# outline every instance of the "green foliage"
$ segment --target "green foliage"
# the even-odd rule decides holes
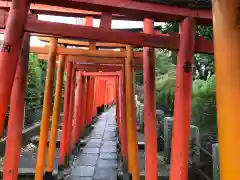
[[[198,126],[200,129],[202,140],[206,139],[206,137],[209,142],[209,137],[216,136],[217,131],[216,118],[216,98],[215,91],[216,93],[215,86],[215,75],[211,75],[208,79],[201,79],[197,78],[193,81],[192,92],[192,113],[191,124]],[[167,108],[168,113],[173,113],[174,103],[174,96],[176,81],[176,67],[173,63],[172,57],[165,51],[158,50],[156,54],[156,70],[157,74],[156,81],[156,89],[157,105],[162,107],[166,110]]]
[[[156,51],[156,76],[157,74],[156,81],[156,91],[157,105],[162,107],[167,110],[167,111],[172,112],[174,104],[174,95],[176,79],[176,68],[175,64],[172,63],[172,59],[168,52],[159,49],[157,50]]]
[[[32,53],[30,53],[29,56],[29,63],[28,74],[27,87],[27,91],[26,98],[27,96],[26,102],[27,108],[30,108],[40,104],[42,94],[43,90],[42,75],[42,69],[36,55]]]
[[[217,132],[217,123],[216,102],[216,98],[215,79],[215,75],[214,75],[209,78],[209,79],[205,81],[199,80],[195,80],[193,83],[193,88],[192,109],[192,124],[197,126],[200,128],[202,139],[207,139],[212,136],[216,136]],[[202,84],[198,83],[200,84],[194,83],[197,81],[202,81]]]

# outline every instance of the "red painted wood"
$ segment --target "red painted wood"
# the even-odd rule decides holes
[[[93,83],[94,83],[93,78],[94,77],[87,77],[89,78],[89,82],[87,88],[87,104],[86,109],[87,107],[86,111],[87,115],[86,113],[86,121],[88,125],[91,124],[92,116],[91,118],[92,103],[92,99],[93,101],[92,97]]]
[[[74,134],[74,139],[73,137],[74,141],[74,143],[75,145],[78,141],[80,137],[82,130],[81,132],[82,128],[81,120],[82,106],[82,72],[78,71],[80,72],[77,72],[77,89],[76,89],[77,91],[75,99],[76,106],[74,118],[74,126],[73,124],[74,130],[73,129]]]
[[[92,27],[93,25],[93,17],[89,16],[86,16],[85,19],[85,26],[87,26]]]
[[[76,39],[82,38],[96,41],[100,41],[116,43],[127,44],[139,46],[145,46],[163,48],[175,50],[179,49],[179,34],[163,35],[161,34],[155,35],[136,32],[131,32],[120,30],[114,30],[102,28],[89,27],[80,25],[75,25],[60,23],[42,21],[31,19],[29,18],[25,26],[25,30],[31,33],[36,33],[53,35],[68,38],[78,38]],[[209,41],[197,38],[196,43],[195,52],[204,53],[213,53],[213,45],[211,41]]]
[[[89,76],[85,77],[85,79],[84,88],[83,86],[84,90],[84,94],[83,105],[84,106],[83,111],[83,118],[82,120],[84,124],[84,127],[87,126],[88,122],[87,124],[87,109],[88,103],[87,105],[88,99],[87,100],[88,96],[88,92],[89,80]]]
[[[106,77],[111,76],[109,77],[114,76],[118,76],[119,74],[119,72],[83,72],[83,76],[101,76],[102,78],[102,76]]]
[[[99,84],[98,81],[98,77],[95,77],[94,80],[94,93],[93,106],[92,113],[93,117],[97,115],[97,98],[98,84]]]
[[[82,17],[91,16],[91,17],[100,19],[102,14],[103,13],[98,12],[82,10],[73,9],[71,8],[67,8],[56,6],[51,6],[38,4],[34,3],[35,4],[31,4],[30,9],[32,14],[39,14],[52,15],[68,17]],[[3,9],[7,11],[9,10],[11,3],[11,2],[4,1],[0,1],[0,5],[1,9]],[[125,16],[116,14],[113,15],[114,19],[123,20],[130,20],[130,19]],[[136,20],[137,19],[133,19],[131,20]]]
[[[73,65],[71,61],[67,61],[67,67],[66,76],[67,74],[66,80],[64,96],[64,109],[62,131],[61,142],[63,143],[60,143],[60,165],[64,165],[65,164],[66,150],[67,152],[66,145],[67,139],[68,121],[69,105],[70,101],[71,83],[72,70]]]
[[[144,125],[145,147],[145,164],[146,180],[157,180],[158,178],[158,160],[156,155],[157,153],[157,145],[156,122],[156,99],[155,76],[155,49],[147,47],[144,47],[143,52],[144,85]],[[152,19],[145,19],[144,22],[144,32],[150,34],[154,34],[154,23]]]
[[[148,35],[143,33],[123,31],[119,30],[113,30],[102,28],[89,27],[80,25],[74,25],[61,23],[57,23],[35,20],[31,20],[29,19],[25,26],[25,30],[29,32],[39,33],[44,34],[49,34],[58,36],[62,36],[66,38],[82,38],[99,41],[120,43],[125,44],[150,46],[159,47],[167,47],[173,49],[178,49],[178,39],[172,36],[168,37],[159,35]]]
[[[13,3],[10,9],[9,15],[7,20],[5,34],[3,44],[1,48],[0,55],[0,111],[0,137],[1,137],[4,126],[10,98],[12,88],[17,67],[17,63],[21,52],[21,47],[24,34],[23,27],[25,23],[28,10],[28,4],[27,0],[22,0],[20,4],[18,0],[13,0]]]
[[[92,85],[92,97],[91,95],[92,100],[90,110],[90,118],[93,118],[95,115],[94,111],[95,97],[95,90],[96,86],[95,88],[96,84],[95,86],[96,82],[96,78],[94,77],[92,77],[92,82],[93,80]]]
[[[196,25],[194,19],[190,18],[186,18],[181,25],[181,37],[180,50],[178,56],[177,68],[176,77],[176,84],[174,110],[173,134],[172,139],[171,157],[170,180],[188,180],[188,158],[189,144],[190,128],[191,110],[192,88],[192,70],[188,68],[184,68],[185,64],[191,65],[193,62],[194,56],[193,58],[194,52],[193,48],[195,43]]]
[[[121,88],[120,92],[122,92],[121,96],[122,108],[122,116],[121,120],[122,125],[123,137],[122,141],[123,147],[123,155],[126,165],[129,163],[127,163],[128,155],[128,145],[127,140],[128,136],[127,131],[126,112],[126,84],[125,80],[126,82],[125,73],[125,68],[124,66],[120,74],[121,80],[120,78],[121,82]]]
[[[107,65],[91,64],[74,64],[74,68],[79,69],[90,70],[95,69],[97,72],[97,70],[102,71],[106,70],[109,71],[119,71],[121,70],[121,66]]]
[[[73,128],[72,130],[73,125],[74,111],[74,106],[75,92],[76,76],[76,72],[73,68],[72,72],[71,81],[71,90],[70,94],[69,109],[68,117],[67,134],[67,139],[66,143],[67,155],[70,155],[71,151],[72,150],[74,146],[72,139],[73,138],[72,136]]]
[[[3,179],[8,180],[18,180],[18,165],[20,156],[21,146],[22,133],[24,118],[25,99],[27,84],[28,61],[29,51],[29,47],[30,37],[28,33],[26,33],[24,38],[23,47],[23,51],[22,55],[20,55],[13,85],[10,104],[10,109],[8,125],[8,131],[7,136],[5,156],[4,165]]]
[[[212,14],[211,10],[190,9],[190,8],[179,7],[152,3],[143,2],[128,0],[91,0],[93,1],[85,0],[60,0],[56,1],[48,0],[42,0],[38,3],[74,8],[88,10],[100,12],[108,12],[114,14],[120,14],[125,15],[129,17],[134,17],[142,20],[147,17],[159,22],[162,21],[172,21],[181,20],[187,17],[192,17],[196,19],[198,23],[205,23],[212,24]]]
[[[90,123],[90,114],[89,116],[90,109],[90,105],[92,100],[91,97],[91,89],[92,81],[92,77],[89,77],[89,82],[87,88],[87,105],[86,109],[87,107],[86,112],[86,121],[89,126]]]
[[[82,91],[81,89],[82,93],[82,100],[81,104],[82,102],[81,109],[81,113],[82,111],[80,119],[82,128],[81,129],[82,132],[83,130],[84,129],[86,124],[85,125],[85,121],[86,105],[86,89],[87,77],[82,76]]]
[[[102,14],[100,22],[100,28],[102,28],[111,29],[112,21],[112,14],[107,12],[106,12],[102,13]]]

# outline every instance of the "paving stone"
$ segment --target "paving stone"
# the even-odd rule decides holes
[[[107,131],[104,133],[104,137],[108,137],[106,136],[111,137],[115,137],[116,136],[116,132],[115,131],[111,132],[112,131]]]
[[[108,141],[106,140],[102,142],[103,146],[108,145],[116,146],[117,144],[117,142],[115,141]]]
[[[117,174],[116,169],[106,168],[97,168],[95,173],[94,176],[94,180],[117,180]]]
[[[35,174],[36,160],[36,153],[30,152],[21,152],[19,162],[18,168],[19,166],[19,172],[17,172],[21,175],[29,175],[31,176]],[[54,160],[54,171],[53,169],[54,174],[58,172],[58,169],[59,159],[57,154],[56,157]],[[1,167],[0,171],[1,173],[3,169]]]
[[[117,147],[116,128],[116,122],[113,116],[113,112],[115,112],[115,108],[111,108],[100,116],[97,121],[94,125],[94,128],[89,136],[85,146],[82,151],[79,155],[74,161],[71,175],[67,177],[68,178],[64,180],[117,180],[117,171],[116,173],[117,165],[117,150],[116,145]]]
[[[116,153],[117,151],[117,150],[116,146],[109,145],[105,145],[101,147],[101,151],[99,152],[104,153]]]
[[[79,158],[75,159],[73,163],[74,166],[94,166],[98,163],[97,162],[99,155],[97,154],[81,154]]]
[[[117,160],[111,159],[98,159],[97,166],[97,168],[115,168],[116,170],[117,166]]]
[[[103,140],[114,141],[118,140],[117,139],[116,137],[112,136],[105,136],[104,135]]]
[[[103,137],[104,131],[104,127],[103,129],[97,130],[94,132],[90,134],[92,135],[97,134],[98,135],[102,135]]]
[[[114,128],[107,128],[106,127],[105,132],[116,132],[116,129]]]
[[[72,169],[72,173],[71,176],[87,177],[92,177],[94,174],[95,167],[91,166],[80,166],[76,167]]]
[[[82,153],[85,154],[98,154],[99,152],[99,148],[86,148],[88,147],[84,148],[83,149]]]
[[[74,176],[71,176],[67,177],[63,180],[91,180],[94,178],[90,177],[84,177]]]
[[[92,134],[94,135],[90,135],[90,138],[98,139],[102,139],[103,135],[97,134]]]
[[[100,159],[117,159],[117,154],[115,153],[100,153]]]
[[[101,143],[87,143],[85,147],[90,148],[100,148],[101,147]]]

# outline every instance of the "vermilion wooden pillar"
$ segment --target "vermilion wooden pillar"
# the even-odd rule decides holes
[[[43,107],[41,124],[40,133],[40,137],[39,142],[37,159],[36,164],[35,176],[35,180],[42,180],[43,177],[45,160],[46,150],[48,135],[49,127],[49,123],[52,106],[52,102],[53,84],[55,71],[56,65],[56,57],[57,43],[57,39],[55,38],[51,38],[50,42],[49,53],[49,57],[47,75],[45,86]]]
[[[99,81],[99,85],[98,96],[98,106],[101,106],[103,104],[104,100],[102,99],[106,98],[104,96],[104,82],[105,84],[104,79],[103,81],[100,77]]]
[[[75,69],[72,70],[71,87],[70,97],[69,106],[68,122],[67,125],[68,123],[67,130],[67,139],[66,143],[67,155],[68,157],[71,153],[71,151],[74,146],[73,144],[70,144],[74,141],[71,141],[72,137],[73,123],[74,107],[75,88],[76,82],[76,73]]]
[[[71,84],[71,80],[73,65],[71,61],[69,61],[67,62],[66,77],[67,75],[66,80],[64,96],[64,110],[62,126],[62,133],[60,147],[60,165],[64,165],[65,163],[66,151],[67,151],[66,147],[67,135],[67,129],[68,119],[69,109]]]
[[[3,44],[1,48],[0,55],[0,111],[0,137],[2,136],[2,132],[4,127],[5,120],[8,109],[9,102],[12,88],[17,67],[17,64],[21,50],[21,47],[24,34],[23,28],[25,23],[28,10],[29,6],[28,0],[22,0],[21,3],[17,0],[13,0],[9,12],[5,30]]]
[[[88,80],[87,86],[86,97],[86,110],[85,113],[86,111],[85,116],[86,125],[89,125],[90,124],[89,115],[89,109],[91,98],[90,100],[91,88],[91,77],[88,76],[87,78]]]
[[[89,84],[88,89],[89,87],[88,92],[88,96],[87,111],[87,118],[88,124],[91,124],[92,117],[91,114],[92,106],[93,98],[92,94],[93,96],[93,85],[94,81],[93,77],[90,77],[89,80]]]
[[[240,89],[240,40],[239,17],[239,0],[212,0],[213,12],[213,17],[214,47],[216,82],[217,117],[218,123],[218,129],[220,168],[220,180],[236,180],[240,179],[240,168],[239,164],[240,158],[239,154],[240,150],[239,137],[240,132],[239,129],[239,111]]]
[[[26,93],[27,81],[28,65],[29,49],[29,45],[30,37],[28,33],[25,34],[23,45],[23,52],[18,60],[18,64],[14,82],[12,90],[10,106],[10,111],[9,115],[8,128],[5,154],[4,165],[3,179],[8,180],[18,180],[18,166],[20,155],[22,137],[22,133],[24,117],[25,97]]]
[[[123,138],[122,142],[123,146],[123,154],[124,158],[123,160],[125,168],[125,169],[129,169],[127,168],[128,164],[127,162],[128,156],[128,145],[127,141],[128,137],[127,132],[127,125],[126,108],[126,87],[125,72],[125,68],[123,65],[123,68],[120,74],[120,78],[121,82],[120,84],[121,88],[120,93],[121,91],[122,112],[121,110],[122,115],[121,113],[122,118],[121,119],[122,123]]]
[[[144,47],[143,52],[143,60],[144,82],[144,125],[145,147],[145,167],[146,177],[145,175],[146,180],[157,180],[158,178],[158,173],[157,150],[157,144],[156,121],[156,101],[155,78],[155,49],[153,48],[148,47]],[[144,33],[153,34],[154,34],[154,23],[152,19],[145,19],[144,22]]]
[[[117,88],[115,90],[117,99],[116,100],[116,119],[118,126],[119,129],[120,127],[120,101],[119,97],[120,97],[119,87],[120,85],[119,78],[117,75],[116,80],[116,86]],[[120,132],[120,136],[121,138],[121,134]]]
[[[56,142],[58,134],[58,129],[60,114],[61,101],[62,91],[63,81],[64,77],[65,61],[65,55],[60,55],[59,58],[59,64],[57,74],[56,87],[54,99],[54,104],[52,116],[51,130],[50,135],[50,141],[48,150],[46,174],[47,177],[48,175],[51,179],[54,166],[55,155],[56,149]]]
[[[174,113],[173,132],[171,154],[171,163],[170,180],[188,180],[188,159],[189,143],[190,129],[191,109],[192,87],[192,68],[194,51],[195,43],[196,27],[195,20],[189,17],[189,18],[184,19],[181,25],[180,42],[180,47],[178,57],[176,77],[175,104],[174,102]]]
[[[109,81],[105,81],[105,95],[104,104],[107,105],[108,105],[108,100],[109,92],[109,88],[107,82]]]
[[[81,91],[81,110],[80,110],[81,112],[79,117],[81,118],[79,120],[81,125],[80,130],[80,132],[84,132],[83,131],[85,127],[85,123],[84,118],[85,114],[85,110],[86,106],[85,108],[86,98],[86,77],[84,76],[82,76],[82,80]]]
[[[97,114],[96,110],[97,108],[96,104],[97,96],[96,98],[97,94],[98,83],[98,79],[96,76],[94,79],[94,91],[93,104],[92,111],[92,115],[94,118]]]
[[[87,117],[86,114],[87,116],[86,112],[87,108],[87,88],[89,81],[89,77],[85,77],[84,79],[83,86],[83,106],[82,110],[83,108],[82,121],[84,125],[84,128],[87,124],[86,117]]]
[[[92,77],[91,92],[91,98],[89,110],[89,118],[91,122],[89,123],[92,123],[92,119],[94,116],[92,112],[93,111],[94,101],[94,91],[95,79],[96,78]]]
[[[118,128],[118,132],[120,137],[121,149],[121,153],[124,161],[125,157],[124,146],[124,137],[123,133],[124,133],[123,129],[124,127],[122,121],[123,121],[122,118],[122,100],[121,93],[122,95],[121,88],[121,80],[119,76],[117,76],[116,79],[116,119]]]
[[[80,71],[78,71],[77,74],[77,92],[75,100],[76,104],[76,107],[74,119],[75,120],[74,123],[74,127],[73,125],[74,129],[73,131],[74,133],[74,143],[76,144],[78,141],[80,137],[82,126],[81,122],[82,106],[82,78],[83,80],[82,76],[82,72]]]
[[[127,46],[127,57],[125,62],[126,84],[126,112],[127,124],[128,144],[128,164],[129,172],[132,177],[132,180],[139,180],[140,178],[140,173],[138,159],[138,144],[137,135],[136,120],[136,116],[134,108],[135,108],[134,94],[133,79],[133,49],[131,46]]]

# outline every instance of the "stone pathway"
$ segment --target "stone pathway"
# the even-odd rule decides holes
[[[115,113],[115,107],[113,107],[98,117],[98,121],[95,123],[94,128],[89,136],[89,139],[82,151],[79,155],[74,161],[71,170],[71,175],[66,178],[68,180],[117,180],[117,175],[116,171],[117,167],[117,148],[116,123],[114,115]]]

